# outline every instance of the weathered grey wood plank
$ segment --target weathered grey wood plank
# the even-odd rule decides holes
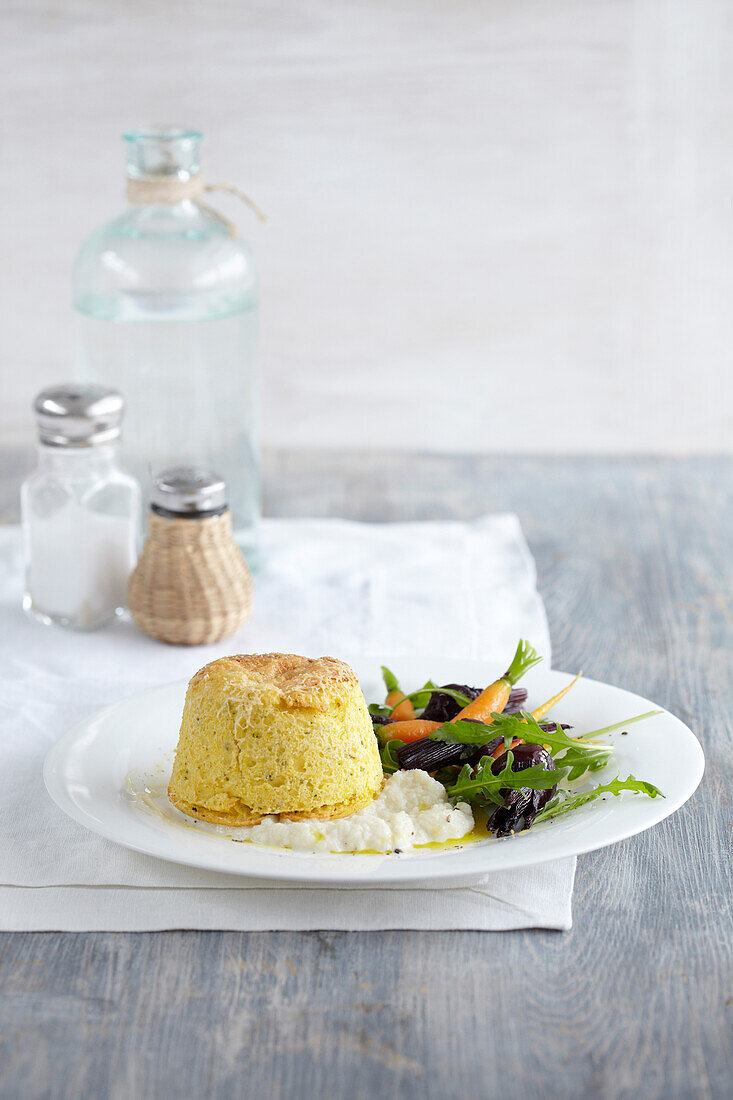
[[[571,933],[320,933],[12,934],[0,938],[0,1095],[10,1097],[274,1097],[388,1097],[435,1100],[454,1094],[481,1096],[728,1097],[733,1078],[730,835],[733,578],[732,461],[718,460],[476,458],[356,455],[269,455],[267,505],[272,514],[338,514],[367,519],[461,517],[509,507],[518,511],[536,557],[554,639],[556,664],[641,691],[678,713],[700,732],[709,762],[700,792],[681,812],[649,833],[580,859]]]

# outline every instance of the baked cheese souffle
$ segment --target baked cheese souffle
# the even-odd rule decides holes
[[[332,657],[314,658],[277,654],[227,656],[209,663],[195,674],[188,685],[176,755],[168,791],[171,802],[182,812],[208,822],[232,826],[252,826],[271,814],[290,821],[302,818],[332,819],[350,815],[373,801],[383,786],[382,766],[370,716],[356,676],[348,665]]]

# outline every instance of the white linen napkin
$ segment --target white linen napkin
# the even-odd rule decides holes
[[[44,627],[29,620],[21,611],[22,563],[18,528],[0,528],[0,808],[0,930],[148,930],[194,928],[250,930],[428,928],[504,929],[529,927],[570,928],[574,858],[517,871],[493,873],[467,887],[331,889],[284,886],[180,866],[135,853],[88,832],[57,809],[43,788],[42,763],[49,746],[70,726],[97,708],[158,682],[189,677],[202,664],[225,653],[279,650],[294,652],[373,655],[381,662],[394,653],[475,657],[500,665],[523,635],[550,661],[550,642],[544,609],[536,589],[534,564],[515,515],[497,515],[468,523],[446,522],[372,525],[335,520],[265,520],[262,532],[262,570],[257,576],[253,617],[236,636],[214,646],[191,648],[160,645],[123,622],[86,635]]]

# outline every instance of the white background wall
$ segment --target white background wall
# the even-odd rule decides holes
[[[266,434],[269,445],[412,447],[458,450],[687,452],[732,450],[731,195],[733,191],[733,4],[728,0],[252,0],[2,0],[0,95],[4,167],[0,174],[2,323],[0,428],[5,444],[29,437],[28,404],[37,387],[68,375],[71,351],[70,262],[83,235],[122,208],[123,128],[150,121],[180,121],[204,129],[208,176],[237,182],[260,201],[272,219],[263,231],[230,199],[223,201],[258,249],[262,272]]]

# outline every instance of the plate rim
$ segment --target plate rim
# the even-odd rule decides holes
[[[127,849],[163,861],[212,873],[266,881],[298,884],[304,887],[376,887],[380,885],[396,886],[436,879],[459,885],[461,880],[472,882],[497,872],[516,870],[594,851],[619,843],[654,827],[679,810],[696,792],[704,774],[706,760],[699,738],[681,719],[665,708],[644,697],[612,684],[583,676],[584,683],[622,692],[652,706],[677,724],[686,734],[695,757],[694,778],[677,797],[654,800],[651,819],[640,827],[633,825],[606,839],[571,843],[572,851],[522,852],[522,838],[535,840],[544,833],[529,832],[517,836],[492,840],[491,847],[498,843],[518,845],[510,860],[497,867],[467,869],[451,865],[450,854],[485,851],[488,846],[482,842],[431,854],[432,858],[415,859],[409,852],[395,858],[388,853],[357,857],[374,861],[373,869],[348,872],[349,862],[356,857],[346,853],[304,853],[253,846],[257,852],[275,852],[277,857],[303,861],[300,868],[274,865],[262,868],[213,866],[218,860],[173,852],[165,854],[144,843],[122,838],[113,825],[93,817],[71,797],[62,779],[62,763],[77,744],[80,734],[124,705],[151,695],[173,690],[185,692],[189,679],[180,678],[149,686],[106,705],[73,724],[47,751],[43,766],[43,779],[48,795],[62,812],[93,833]],[[326,868],[315,877],[307,872],[312,859],[338,859],[345,856],[343,867],[331,872]],[[574,674],[546,666],[542,674],[572,678]],[[441,660],[479,664],[480,659],[443,656]],[[362,655],[357,662],[379,661],[376,656]],[[397,665],[401,658],[390,654],[386,659]],[[402,657],[412,663],[416,657]],[[431,658],[419,658],[429,664]]]

